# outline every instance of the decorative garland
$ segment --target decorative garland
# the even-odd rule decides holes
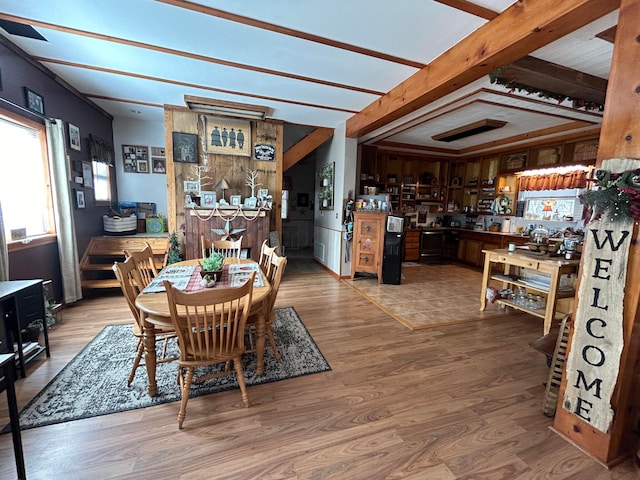
[[[619,173],[614,173],[604,170],[597,170],[591,182],[595,182],[597,189],[584,191],[579,197],[581,203],[587,206],[585,217],[589,223],[600,218],[604,215],[608,221],[613,222],[632,219],[640,221],[640,168]]]
[[[247,210],[252,212],[256,212],[256,216],[250,216],[246,215],[242,207],[238,205],[238,208],[234,210],[234,212],[229,215],[225,215],[222,211],[222,208],[216,207],[205,210],[210,210],[210,213],[206,216],[201,216],[197,207],[192,207],[192,210],[197,218],[203,221],[207,221],[217,214],[220,219],[226,222],[230,222],[239,216],[249,222],[253,222],[257,220],[260,215],[260,211],[270,211],[270,209],[261,207],[255,209]]]
[[[556,93],[536,88],[520,83],[515,79],[510,80],[500,76],[510,65],[506,65],[496,69],[489,74],[490,80],[492,84],[502,85],[509,89],[509,93],[516,91],[520,92],[525,91],[528,95],[535,94],[540,98],[556,100],[560,104],[566,100],[570,100],[573,104],[573,108],[584,108],[585,110],[602,112],[604,109],[604,105],[586,100]]]

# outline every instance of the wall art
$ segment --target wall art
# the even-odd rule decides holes
[[[41,115],[45,115],[44,100],[42,96],[27,87],[24,87],[25,100],[27,109],[33,112]]]
[[[70,148],[74,150],[81,151],[80,131],[78,127],[68,122],[69,134],[69,140]]]
[[[198,138],[197,134],[192,134],[177,132],[172,132],[173,152],[173,161],[183,163],[198,163]]]
[[[241,120],[229,118],[222,118],[205,116],[206,148],[207,153],[236,155],[247,156],[251,156],[251,126],[250,121]]]
[[[148,147],[144,146],[128,145],[122,145],[124,171],[132,173],[148,173]],[[146,164],[146,171],[139,172],[138,167],[138,161],[143,160],[145,161],[139,165],[143,168]]]
[[[93,177],[92,164],[84,162],[82,163],[83,183],[84,187],[93,188]]]

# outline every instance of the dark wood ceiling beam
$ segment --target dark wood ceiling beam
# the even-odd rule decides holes
[[[456,9],[473,15],[487,20],[491,20],[495,18],[498,14],[492,10],[475,4],[465,0],[436,0],[437,2],[451,7]]]
[[[511,63],[618,8],[620,0],[521,0],[468,36],[424,68],[404,81],[347,121],[346,135],[350,137],[361,136],[400,118],[435,100],[453,92],[487,74],[497,67]]]
[[[499,77],[505,80],[522,84],[539,89],[600,104],[604,104],[607,86],[607,80],[556,64],[530,56],[525,56],[509,65],[505,70],[500,73]]]
[[[330,128],[319,127],[314,130],[284,152],[283,165],[283,171],[287,170],[305,157],[334,135],[334,129]]]

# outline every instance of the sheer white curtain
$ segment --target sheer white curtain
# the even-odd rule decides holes
[[[46,121],[46,127],[53,200],[55,206],[54,215],[56,226],[60,265],[61,269],[64,302],[68,304],[82,299],[82,294],[73,208],[69,183],[69,167],[66,157],[64,128],[62,119]]]
[[[5,281],[9,280],[9,269],[8,252],[4,230],[4,224],[2,212],[2,207],[0,202],[0,281]]]

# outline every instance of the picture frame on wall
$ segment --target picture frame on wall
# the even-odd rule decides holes
[[[45,115],[45,111],[44,102],[43,96],[32,90],[27,87],[24,87],[24,91],[25,97],[26,108],[31,111],[40,115]]]
[[[93,171],[92,166],[90,163],[84,162],[82,163],[83,183],[84,187],[91,188],[93,188]]]
[[[216,196],[216,192],[210,191],[200,191],[200,204],[201,208],[215,208],[216,200],[217,202]]]
[[[76,208],[79,209],[83,209],[86,207],[85,198],[85,194],[83,190],[75,190],[75,200]]]
[[[196,193],[200,191],[200,187],[199,182],[190,180],[186,180],[188,181],[184,181],[184,190],[185,192]]]
[[[178,132],[172,132],[173,152],[173,161],[181,163],[198,163],[198,134],[193,134]]]
[[[241,195],[231,195],[230,198],[230,205],[235,206],[241,206],[242,204],[242,199]]]
[[[132,145],[126,145],[122,144],[123,160],[123,168],[125,172],[132,173],[148,173],[148,146]],[[146,170],[147,171],[139,172],[138,167],[138,160],[145,160]]]
[[[148,160],[136,160],[136,164],[137,172],[140,173],[149,173],[149,169]]]
[[[153,164],[152,172],[155,173],[159,173],[163,174],[166,173],[166,159],[164,158],[160,158],[152,157],[152,166]]]
[[[222,118],[209,116],[205,116],[205,129],[206,149],[207,153],[246,156],[251,156],[251,123],[248,121],[230,118]]]
[[[69,134],[69,140],[70,148],[77,151],[81,151],[81,146],[80,131],[78,127],[68,122]]]

